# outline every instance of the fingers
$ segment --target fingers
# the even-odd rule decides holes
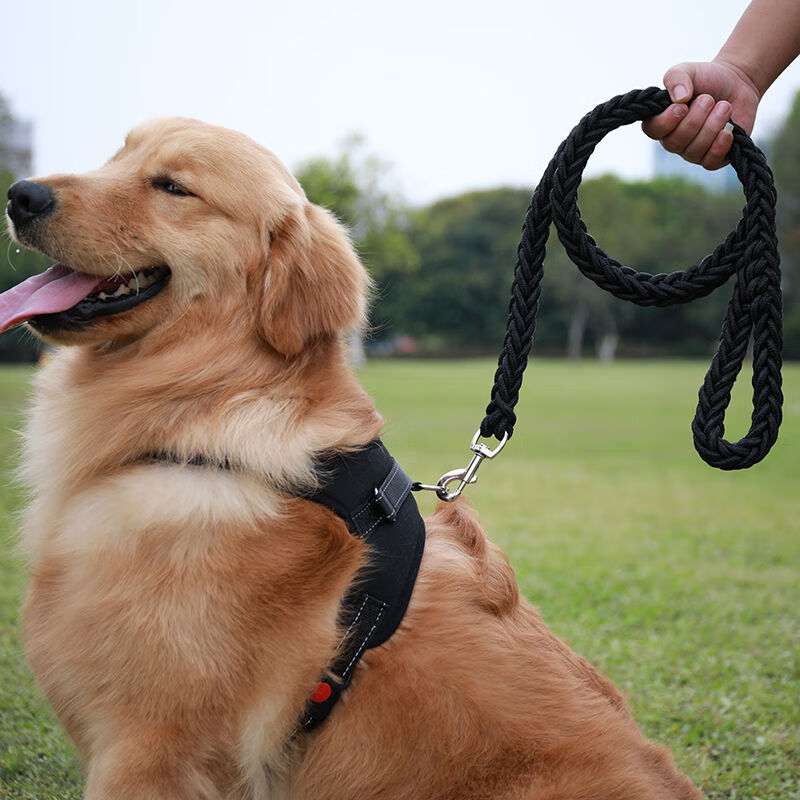
[[[646,135],[653,139],[661,140],[673,133],[681,122],[689,114],[689,108],[685,103],[671,105],[659,115],[646,120],[642,125],[642,129]]]
[[[731,105],[726,101],[715,102],[711,95],[699,95],[688,109],[688,113],[665,135],[660,137],[662,144],[668,151],[679,154],[690,162],[700,164],[709,169],[715,169],[724,165],[726,156],[732,142],[732,134],[724,128],[731,118]]]
[[[674,105],[667,108],[663,113],[644,122],[642,128],[646,135],[654,139],[661,140],[670,135],[687,115],[689,111],[687,104],[693,96],[693,83],[692,76],[694,69],[690,64],[679,64],[669,69],[664,76],[664,85],[667,90]]]
[[[665,88],[668,90],[671,100],[675,103],[687,103],[693,97],[693,90],[692,69],[689,65],[679,64],[669,69],[665,74],[663,79]]]
[[[716,89],[702,84],[717,83],[709,80],[708,68],[703,72],[704,64],[684,63],[670,68],[664,75],[664,84],[673,103],[663,113],[644,122],[642,128],[649,137],[660,140],[666,150],[680,155],[688,161],[700,164],[708,169],[716,169],[726,164],[726,157],[733,140],[732,133],[725,128],[731,117],[731,104],[725,100],[716,103],[710,94],[701,94],[689,105],[697,82],[700,88],[724,95],[718,85]]]
[[[709,170],[719,169],[728,163],[727,156],[730,149],[733,143],[732,125],[726,123],[704,156],[699,163],[705,168]]]

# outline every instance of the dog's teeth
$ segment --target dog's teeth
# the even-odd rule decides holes
[[[127,285],[119,286],[113,294],[112,297],[118,297],[129,294],[130,290]]]
[[[146,274],[138,274],[134,280],[128,284],[131,288],[139,290],[147,288],[157,281],[157,275],[151,272]]]
[[[98,295],[98,299],[104,300],[108,299],[109,295],[106,293],[101,291]]]

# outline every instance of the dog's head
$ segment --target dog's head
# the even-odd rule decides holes
[[[123,148],[100,169],[80,175],[59,175],[16,183],[10,188],[7,215],[12,236],[21,244],[41,251],[59,262],[49,270],[0,295],[0,331],[24,321],[43,338],[60,343],[81,344],[134,339],[186,315],[225,312],[227,319],[249,326],[278,352],[291,357],[316,337],[338,335],[362,323],[368,279],[343,229],[328,212],[309,203],[300,185],[273,154],[240,133],[185,119],[164,119],[142,125],[130,133]]]

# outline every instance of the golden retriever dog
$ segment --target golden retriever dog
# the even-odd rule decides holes
[[[239,133],[186,119],[165,119],[135,128],[115,157],[93,172],[23,181],[11,188],[8,215],[15,240],[55,258],[59,264],[0,297],[0,328],[24,322],[58,349],[35,379],[35,398],[25,433],[23,477],[32,490],[21,537],[31,567],[24,612],[24,643],[37,680],[81,753],[88,800],[364,800],[659,800],[702,797],[665,750],[643,738],[614,685],[551,633],[517,589],[512,570],[463,501],[442,504],[426,521],[427,539],[413,594],[401,624],[388,641],[365,652],[341,700],[315,731],[298,730],[298,721],[343,636],[339,612],[348,589],[371,558],[370,540],[352,535],[339,515],[303,495],[320,482],[319,466],[331,453],[356,452],[379,435],[383,421],[349,368],[346,335],[363,322],[369,281],[343,229],[328,212],[309,203],[300,185],[270,152]]]

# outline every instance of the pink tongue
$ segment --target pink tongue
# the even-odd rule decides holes
[[[102,282],[101,278],[72,270],[60,264],[56,264],[44,272],[30,278],[0,295],[0,333],[14,325],[37,315],[55,313],[69,309],[93,291],[98,284]]]

